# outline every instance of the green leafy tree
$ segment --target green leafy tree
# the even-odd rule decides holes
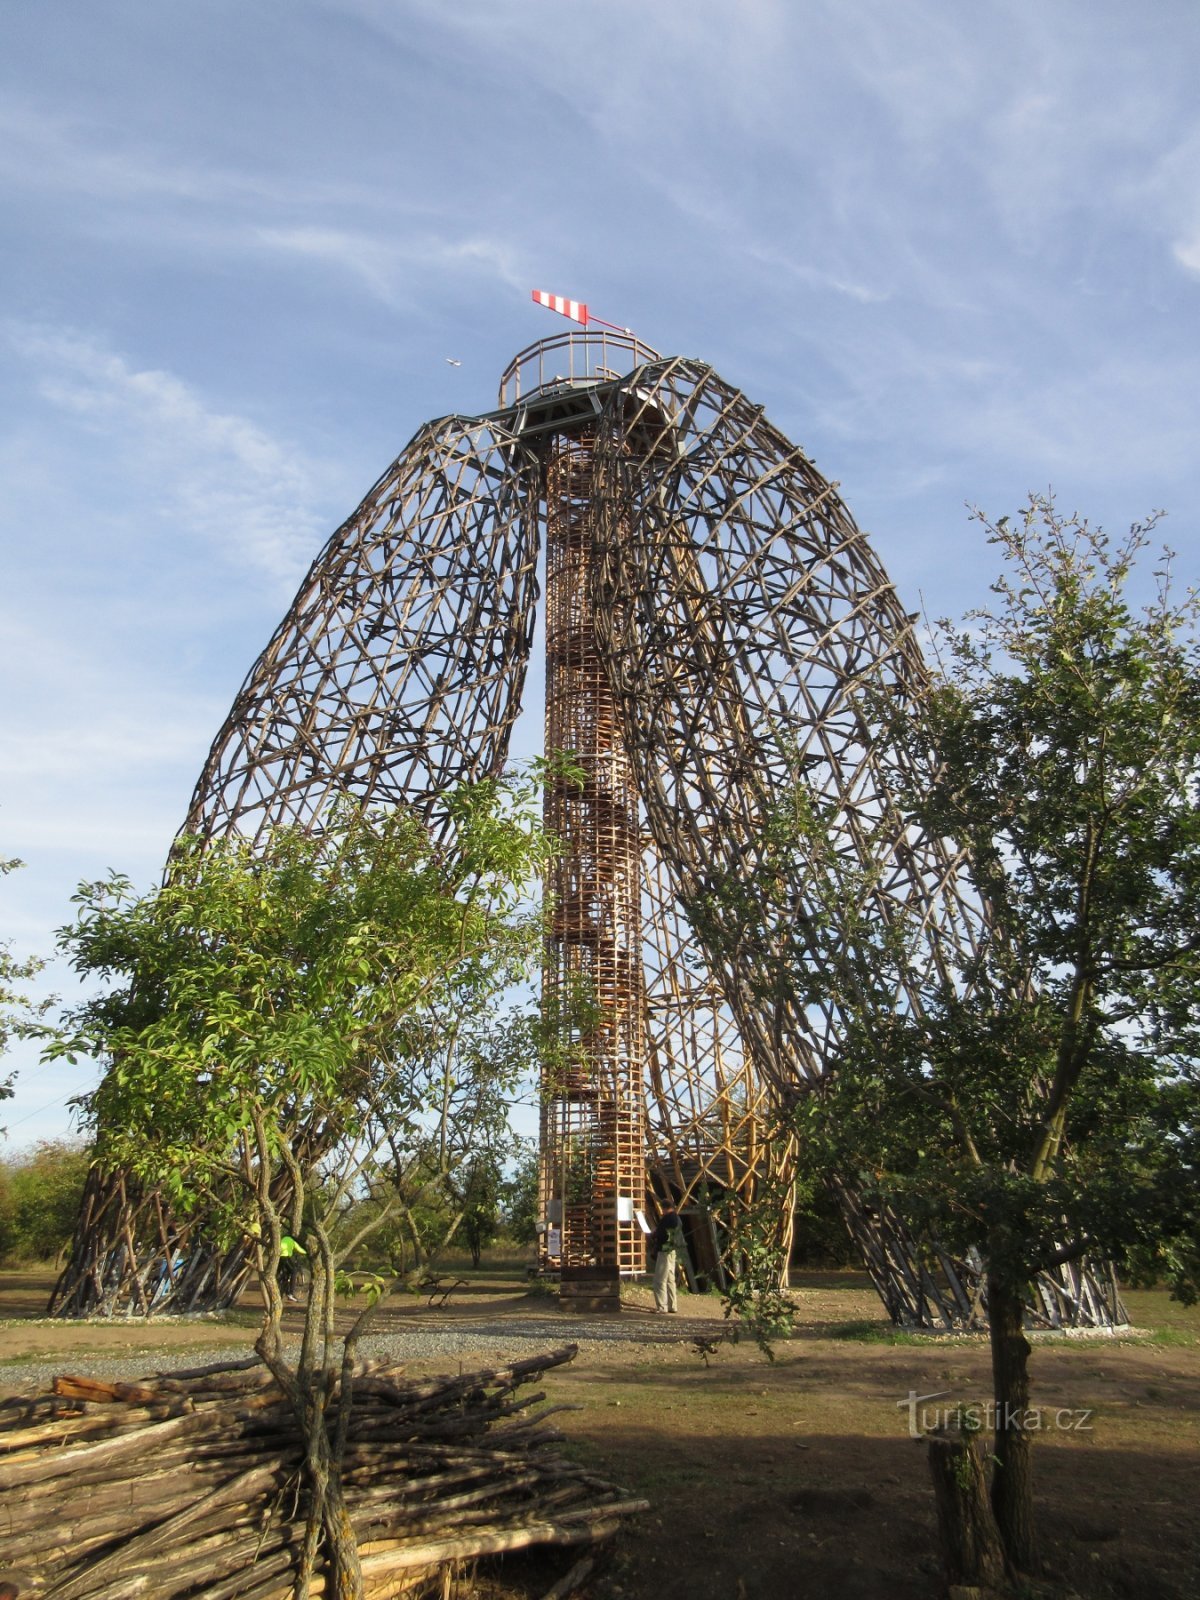
[[[713,1209],[729,1240],[725,1254],[731,1268],[722,1295],[725,1319],[730,1320],[735,1343],[744,1331],[769,1361],[775,1362],[774,1342],[791,1333],[798,1307],[787,1291],[788,1251],[781,1239],[780,1218],[789,1214],[797,1199],[791,1159],[783,1171],[760,1183],[750,1205],[740,1197],[719,1201]],[[782,1144],[790,1144],[793,1138],[782,1117],[769,1136]]]
[[[451,1046],[446,1058],[447,1108],[462,1100],[464,1114],[441,1117],[439,1155],[445,1191],[461,1221],[462,1237],[477,1268],[484,1248],[497,1236],[503,1169],[519,1151],[522,1143],[510,1125],[511,1104],[528,1085],[530,1074],[538,1055],[545,1024],[537,1007],[518,1007],[476,1018],[463,1013],[457,1027],[445,1031]]]
[[[501,1176],[499,1164],[494,1158],[485,1156],[472,1161],[466,1169],[461,1189],[461,1202],[463,1210],[463,1234],[474,1267],[479,1268],[483,1251],[495,1238],[499,1229],[499,1195]]]
[[[35,979],[46,963],[38,957],[16,958],[8,941],[0,941],[0,1058],[6,1053],[12,1040],[18,1038],[41,1037],[46,1028],[42,1020],[54,1002],[51,998],[32,999],[23,986]],[[21,860],[0,858],[0,878],[23,866]],[[0,1100],[11,1098],[13,1091],[13,1075],[0,1079]]]
[[[179,1216],[202,1215],[208,1228],[251,1240],[265,1315],[256,1348],[291,1401],[307,1441],[308,1530],[297,1594],[305,1595],[322,1548],[338,1600],[362,1595],[361,1569],[341,1490],[340,1472],[352,1403],[355,1347],[385,1283],[371,1279],[365,1309],[340,1347],[334,1339],[335,1293],[350,1284],[342,1267],[389,1218],[387,1205],[371,1206],[356,1226],[344,1226],[353,1204],[386,1161],[397,1107],[415,1123],[429,1106],[403,1104],[429,1086],[404,1050],[415,1026],[454,994],[470,993],[475,1010],[538,959],[542,922],[527,893],[549,849],[532,814],[536,783],[517,779],[462,788],[447,799],[451,835],[438,842],[404,810],[372,814],[347,805],[319,835],[280,829],[258,850],[239,838],[181,841],[165,885],[141,898],[119,877],[80,889],[77,919],[60,940],[79,970],[111,980],[109,991],[77,1008],[52,1054],[89,1054],[108,1063],[107,1075],[86,1103],[102,1160],[159,1189]],[[285,1234],[301,1241],[312,1266],[301,1351],[292,1358],[283,1344],[278,1270]]]
[[[91,1159],[89,1147],[78,1142],[42,1141],[30,1152],[4,1163],[0,1171],[0,1258],[46,1261],[58,1257],[71,1240]]]
[[[975,960],[917,961],[922,908],[901,916],[883,893],[881,874],[852,864],[835,849],[838,819],[809,805],[798,785],[774,819],[782,840],[800,841],[808,875],[808,948],[819,953],[801,979],[806,999],[837,1004],[845,1025],[826,1083],[803,1102],[798,1122],[805,1148],[893,1205],[914,1230],[983,1253],[996,1414],[991,1500],[1010,1563],[1021,1571],[1035,1565],[1028,1355],[1021,1310],[1037,1273],[1093,1254],[1161,1266],[1184,1297],[1196,1294],[1197,981],[1200,976],[1200,671],[1195,594],[1173,597],[1164,558],[1144,608],[1136,609],[1128,592],[1153,524],[1136,527],[1122,544],[1034,498],[1018,520],[983,524],[1006,562],[991,605],[940,631],[941,653],[924,718],[903,721],[872,705],[883,749],[895,751],[893,786],[912,824],[961,848],[993,931]],[[918,789],[912,771],[936,774]]]
[[[540,1192],[540,1165],[537,1147],[528,1141],[521,1141],[520,1149],[512,1169],[501,1185],[501,1208],[504,1228],[513,1242],[519,1244],[532,1244],[536,1239]]]
[[[503,1004],[497,998],[502,987],[517,985],[528,972],[528,951],[523,951],[522,962],[494,968],[494,983],[482,992],[470,983],[450,983],[438,1001],[406,1020],[397,1048],[407,1065],[399,1096],[388,1097],[379,1109],[379,1143],[389,1154],[366,1183],[359,1204],[390,1207],[399,1225],[385,1242],[393,1253],[429,1270],[454,1239],[461,1239],[475,1258],[496,1231],[499,1175],[521,1142],[511,1128],[510,1109],[525,1088],[543,1028],[536,1006]]]

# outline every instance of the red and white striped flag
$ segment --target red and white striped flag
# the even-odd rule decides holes
[[[533,301],[585,326],[588,325],[589,318],[587,305],[574,300],[535,289],[532,293]]]

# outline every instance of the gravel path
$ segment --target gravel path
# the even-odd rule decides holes
[[[450,1358],[456,1367],[469,1355],[478,1366],[498,1365],[576,1342],[584,1354],[589,1349],[632,1354],[689,1342],[698,1332],[711,1336],[721,1328],[719,1320],[682,1319],[678,1324],[650,1315],[626,1313],[619,1318],[595,1318],[553,1315],[455,1318],[442,1321],[422,1317],[419,1322],[364,1337],[359,1348],[362,1356],[396,1362],[427,1363]],[[237,1345],[147,1353],[113,1359],[95,1354],[59,1357],[52,1362],[16,1362],[0,1367],[0,1393],[35,1393],[47,1388],[54,1376],[70,1370],[109,1380],[133,1380],[156,1373],[242,1359],[253,1351],[251,1337]]]

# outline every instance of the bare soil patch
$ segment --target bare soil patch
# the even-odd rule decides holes
[[[989,1356],[984,1341],[893,1335],[865,1278],[855,1273],[806,1273],[796,1283],[802,1324],[770,1365],[752,1346],[723,1344],[706,1369],[692,1341],[724,1329],[717,1301],[684,1295],[679,1317],[653,1317],[644,1291],[634,1291],[621,1318],[598,1319],[576,1362],[547,1378],[547,1397],[581,1408],[562,1420],[570,1452],[652,1502],[653,1510],[623,1536],[588,1584],[593,1600],[788,1600],[798,1595],[866,1600],[924,1600],[940,1591],[934,1552],[933,1506],[923,1444],[908,1437],[908,1394],[939,1396],[928,1407],[986,1400]],[[1192,1600],[1200,1591],[1200,1475],[1200,1312],[1179,1307],[1158,1291],[1127,1296],[1143,1337],[1044,1341],[1032,1357],[1034,1399],[1045,1420],[1036,1457],[1039,1516],[1051,1592],[1094,1600]],[[20,1381],[22,1361],[51,1360],[84,1373],[105,1360],[144,1355],[150,1372],[157,1352],[252,1345],[256,1322],[252,1301],[228,1317],[175,1322],[59,1324],[41,1320],[50,1274],[0,1274],[0,1390]],[[382,1307],[376,1334],[396,1338],[449,1329],[480,1337],[479,1364],[495,1358],[497,1332],[544,1335],[547,1348],[578,1336],[579,1319],[562,1317],[553,1299],[528,1295],[518,1275],[475,1275],[440,1308],[406,1296]],[[563,1563],[513,1561],[488,1585],[490,1593],[542,1596]],[[413,1359],[413,1370],[447,1370],[473,1356],[467,1349],[453,1359]]]

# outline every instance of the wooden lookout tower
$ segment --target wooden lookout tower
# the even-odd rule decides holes
[[[561,1054],[551,1053],[542,1082],[540,1265],[561,1275],[563,1295],[585,1305],[616,1301],[619,1279],[645,1270],[646,1142],[641,803],[622,729],[621,715],[598,639],[599,558],[595,538],[595,453],[603,390],[656,354],[628,334],[587,331],[546,340],[517,356],[502,380],[500,402],[519,412],[518,430],[537,456],[545,509],[545,748],[548,758],[564,758],[572,769],[553,776],[545,800],[545,823],[560,845],[548,890],[544,1006],[559,1028]],[[661,448],[664,418],[651,435]]]
[[[547,787],[546,823],[562,844],[548,892],[544,1000],[558,1038],[543,1071],[540,1262],[580,1304],[617,1306],[620,1281],[645,1267],[643,1220],[668,1198],[683,1214],[692,1254],[717,1282],[738,1268],[737,1209],[778,1190],[786,1232],[791,1155],[770,1120],[821,1081],[845,1024],[835,1001],[814,1005],[791,976],[820,955],[805,944],[813,888],[802,863],[782,882],[770,859],[763,819],[797,785],[829,821],[832,845],[869,872],[880,922],[912,911],[926,931],[923,971],[936,973],[950,948],[966,963],[987,929],[965,856],[949,840],[921,835],[895,805],[874,707],[885,702],[920,717],[929,682],[909,614],[833,483],[738,390],[700,360],[656,354],[627,332],[594,329],[571,301],[565,313],[586,325],[524,350],[505,371],[497,409],[425,423],[316,557],[287,613],[244,681],[205,762],[183,826],[203,839],[235,831],[257,840],[279,825],[315,829],[347,794],[368,805],[404,805],[440,838],[454,787],[496,775],[507,761],[534,645],[543,549],[547,755],[564,758]],[[137,1308],[145,1272],[177,1239],[187,1262],[160,1311],[232,1304],[248,1273],[245,1242],[223,1253],[204,1239],[204,1219],[171,1220],[161,1197],[95,1169],[53,1308],[65,1316]],[[847,1181],[831,1187],[889,1314],[902,1325],[948,1329],[978,1325],[981,1262],[916,1239]],[[1094,1326],[1121,1319],[1120,1303],[1104,1277],[1072,1265],[1039,1280],[1033,1314],[1048,1325]],[[744,890],[736,916],[721,908],[718,883]]]

